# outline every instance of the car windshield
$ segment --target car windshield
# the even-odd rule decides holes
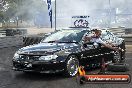
[[[45,42],[80,42],[84,34],[85,32],[86,34],[86,30],[61,30],[57,32],[50,35],[43,40],[42,39],[42,43]]]

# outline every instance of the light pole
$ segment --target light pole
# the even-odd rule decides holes
[[[52,29],[52,1],[51,0],[47,0],[48,9],[48,13],[50,18],[51,27]]]
[[[111,25],[111,1],[109,0],[109,28]]]
[[[56,30],[56,3],[57,5],[56,0],[55,1],[55,32]]]

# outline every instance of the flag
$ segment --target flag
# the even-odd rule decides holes
[[[47,0],[48,10],[48,14],[50,18],[51,26],[52,28],[52,11],[51,0]]]

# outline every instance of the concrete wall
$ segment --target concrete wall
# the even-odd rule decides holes
[[[47,33],[55,31],[55,28],[50,29],[52,28],[39,28],[33,27],[35,28],[27,28],[27,35],[35,35],[43,33]]]
[[[9,47],[14,46],[18,46],[23,45],[23,37],[21,36],[7,36],[5,37],[0,37],[0,48]]]
[[[41,38],[41,36],[27,36],[27,38],[25,40],[25,37],[22,36],[6,36],[6,37],[0,37],[0,48],[4,48],[4,47],[12,47],[12,46],[24,46],[24,43],[26,45],[28,43],[32,44],[33,43],[34,44],[35,42],[40,42],[41,39],[42,39],[44,36]],[[126,45],[132,45],[132,36],[122,36],[122,38],[124,38],[125,39]],[[26,40],[28,38],[28,40]],[[35,39],[33,40],[33,39]],[[32,39],[31,38],[32,38]],[[32,40],[32,41],[31,41]]]

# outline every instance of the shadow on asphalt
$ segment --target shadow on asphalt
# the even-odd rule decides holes
[[[20,79],[23,80],[21,79],[26,80],[24,79],[29,80],[35,80],[44,81],[48,81],[57,80],[70,78],[71,77],[67,77],[60,73],[51,73],[53,74],[49,73],[51,74],[47,73],[30,73],[18,72],[20,73],[15,73],[15,77],[16,79]]]
[[[57,73],[51,73],[53,74],[49,73],[30,73],[18,72],[14,72],[13,70],[14,75],[16,79],[25,80],[25,79],[28,80],[33,80],[46,81],[58,80],[65,79],[71,79],[76,77],[69,77],[65,75],[63,75],[65,74],[61,72]],[[96,69],[88,69],[87,68],[86,73],[90,73],[90,74],[94,73],[98,73],[100,69],[98,68],[94,68]]]

